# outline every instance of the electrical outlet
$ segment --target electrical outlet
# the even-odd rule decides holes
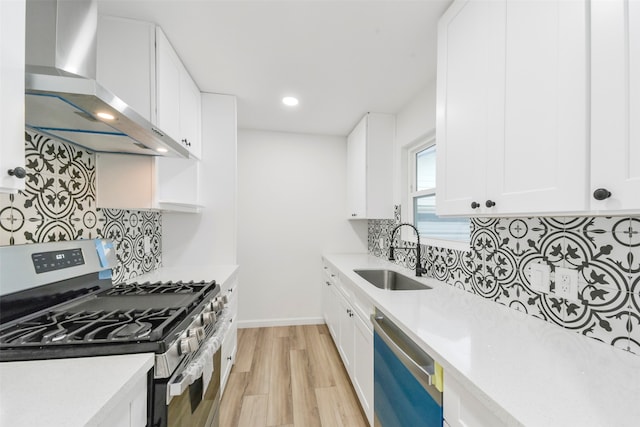
[[[379,247],[380,249],[384,249],[384,237],[380,237],[379,240]]]
[[[557,267],[555,273],[555,289],[554,293],[556,296],[572,300],[578,300],[578,274],[577,270]]]
[[[529,281],[532,289],[539,292],[548,293],[550,290],[550,268],[547,264],[531,263],[529,270]]]
[[[144,250],[145,254],[150,254],[151,252],[151,250],[150,245],[151,247],[150,237],[148,236],[144,236],[143,240]]]

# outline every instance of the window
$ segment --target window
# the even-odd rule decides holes
[[[436,212],[436,147],[434,138],[424,142],[409,151],[408,167],[409,171],[409,197],[410,219],[419,231],[421,237],[428,240],[469,242],[470,223],[468,218],[437,217]]]

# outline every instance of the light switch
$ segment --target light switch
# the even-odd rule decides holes
[[[144,236],[143,242],[144,246],[144,250],[145,254],[150,254],[151,252],[151,246],[150,237],[148,236]]]
[[[550,275],[550,268],[547,264],[535,263],[530,264],[529,279],[532,291],[533,290],[538,292],[549,293],[550,283],[549,277]]]

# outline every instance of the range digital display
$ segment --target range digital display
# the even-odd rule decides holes
[[[37,274],[81,265],[85,264],[81,248],[57,251],[37,253],[31,255],[32,261]]]

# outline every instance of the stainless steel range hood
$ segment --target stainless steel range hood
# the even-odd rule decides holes
[[[189,157],[188,149],[167,135],[130,107],[125,102],[96,81],[97,35],[98,16],[96,0],[28,0],[26,22],[26,102],[25,107],[26,127],[61,140],[66,141],[96,152],[103,152],[182,157]]]

